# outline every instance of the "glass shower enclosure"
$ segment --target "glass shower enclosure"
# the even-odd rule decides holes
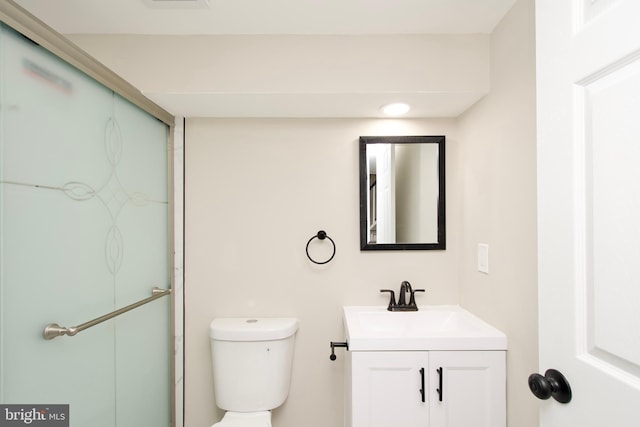
[[[69,405],[68,424],[74,427],[161,427],[171,425],[171,297],[162,297],[70,336],[44,339],[43,330],[50,322],[72,328],[152,295],[152,288],[170,289],[168,126],[15,31],[2,24],[0,40],[0,405]]]

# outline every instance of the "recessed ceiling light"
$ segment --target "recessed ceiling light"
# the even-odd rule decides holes
[[[386,115],[391,116],[400,116],[406,114],[410,110],[410,106],[408,104],[400,102],[392,103],[384,105],[379,109]]]

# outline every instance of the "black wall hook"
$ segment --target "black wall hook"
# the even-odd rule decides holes
[[[318,264],[325,264],[329,262],[334,258],[336,251],[336,246],[334,240],[329,237],[325,231],[319,230],[316,235],[312,236],[309,240],[306,245],[306,255],[313,263]],[[320,240],[328,239],[332,243],[333,247],[333,251],[331,257],[324,261],[317,261],[312,258],[309,253],[309,246],[312,241],[316,238]]]

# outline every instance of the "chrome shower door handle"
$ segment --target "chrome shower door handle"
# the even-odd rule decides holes
[[[76,326],[65,328],[56,323],[51,323],[46,326],[45,327],[42,333],[43,338],[47,340],[51,340],[59,336],[67,335],[69,336],[73,336],[82,331],[110,319],[148,303],[171,293],[171,289],[162,289],[155,286],[152,290],[152,296],[139,301],[117,310]]]

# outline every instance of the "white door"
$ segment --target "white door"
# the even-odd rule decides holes
[[[377,172],[376,181],[377,195],[376,199],[377,203],[377,243],[381,244],[386,243],[396,243],[395,196],[395,149],[393,144],[378,144],[376,164]]]
[[[636,0],[536,0],[537,63],[539,269],[540,325],[540,370],[555,369],[563,373],[571,385],[573,397],[566,405],[551,399],[541,402],[541,426],[640,426],[640,20],[640,2]]]

